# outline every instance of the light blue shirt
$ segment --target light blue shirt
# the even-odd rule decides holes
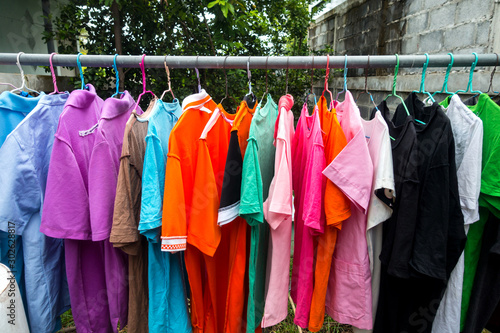
[[[45,95],[40,98],[38,103],[31,113],[8,135],[0,150],[0,185],[0,230],[7,231],[10,223],[15,223],[16,234],[21,235],[24,257],[24,274],[27,304],[25,304],[32,332],[44,332],[51,333],[59,327],[59,316],[70,307],[70,303],[65,271],[64,250],[62,240],[47,237],[39,231],[48,170],[54,137],[58,124],[58,120],[69,94]],[[21,110],[26,102],[21,105],[17,105],[17,110]]]
[[[140,232],[148,238],[148,278],[149,300],[149,316],[148,323],[150,332],[191,332],[192,328],[186,302],[186,295],[183,271],[183,258],[181,253],[173,254],[161,251],[161,244],[159,240],[162,222],[162,209],[165,181],[165,172],[167,157],[169,136],[172,129],[183,112],[177,100],[171,103],[165,103],[160,100],[156,102],[149,119],[148,130],[146,138],[146,149],[143,170],[141,210],[139,228]]]

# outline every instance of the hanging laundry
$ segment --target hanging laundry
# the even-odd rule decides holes
[[[270,234],[266,269],[265,306],[261,327],[267,327],[275,325],[284,320],[288,314],[289,273],[290,265],[292,230],[293,199],[292,156],[291,146],[294,134],[294,117],[291,109],[294,102],[293,97],[288,94],[281,97],[278,104],[278,118],[275,125],[274,136],[274,144],[276,148],[274,176],[270,185],[268,198],[263,204],[265,220],[270,224]]]
[[[294,248],[291,287],[291,298],[297,305],[294,323],[304,328],[308,325],[311,302],[313,293],[314,245],[313,234],[321,234],[324,230],[324,215],[322,211],[322,198],[325,179],[321,173],[325,167],[325,156],[318,108],[316,104],[312,115],[308,116],[307,103],[305,101],[298,121],[292,145],[292,169],[295,213],[294,222]]]
[[[146,144],[144,139],[148,128],[148,123],[136,121],[136,115],[130,115],[125,127],[120,162],[113,213],[113,223],[109,239],[113,246],[122,250],[128,255],[128,280],[129,290],[127,332],[148,332],[148,323],[145,319],[148,314],[148,277],[147,244],[145,239],[139,235],[137,228],[140,216],[141,194],[141,182]]]
[[[349,200],[341,190],[327,178],[323,196],[323,203],[326,221],[325,232],[317,237],[317,245],[316,260],[314,270],[314,285],[309,322],[309,330],[315,332],[321,329],[325,316],[325,303],[329,278],[332,265],[331,266],[338,233],[342,226],[342,222],[348,218],[351,214]],[[333,108],[329,111],[327,105],[326,98],[322,95],[317,104],[318,108],[325,152],[325,165],[330,164],[337,155],[347,144],[345,136],[337,118],[336,110]]]
[[[249,290],[247,310],[247,332],[253,332],[260,326],[264,312],[266,271],[269,235],[269,225],[265,222],[263,204],[268,197],[270,184],[274,175],[274,162],[276,149],[273,144],[275,124],[278,116],[278,107],[268,93],[266,105],[259,104],[252,119],[250,129],[247,149],[243,163],[240,209],[239,213],[251,227],[249,266]]]
[[[481,119],[465,106],[457,94],[445,99],[441,104],[445,109],[446,114],[450,120],[455,141],[455,148],[457,171],[457,175],[461,208],[464,216],[465,230],[467,234],[470,225],[479,220],[479,198],[481,182],[481,161],[483,138],[483,125]],[[464,270],[464,253],[462,253],[457,264],[452,272],[444,295],[439,306],[433,325],[433,333],[448,332],[460,332],[460,318]]]
[[[393,163],[390,139],[388,127],[380,111],[377,111],[374,118],[369,121],[362,120],[364,130],[371,159],[374,166],[371,196],[367,214],[366,235],[370,263],[371,281],[372,307],[372,319],[375,321],[379,295],[381,267],[381,262],[379,258],[382,249],[383,235],[383,222],[391,217],[394,200],[395,188]],[[364,330],[353,326],[353,333],[361,333],[370,332],[373,330]]]
[[[10,102],[19,101],[13,105],[27,107],[34,106],[33,110],[17,126],[7,137],[0,150],[0,166],[3,171],[0,175],[0,229],[4,232],[8,232],[11,224],[15,225],[16,234],[20,236],[17,241],[22,244],[24,258],[24,279],[26,294],[26,307],[31,331],[50,333],[60,328],[60,315],[68,309],[70,304],[64,261],[64,252],[62,240],[48,237],[40,232],[41,217],[46,191],[47,173],[59,117],[69,94],[44,95],[39,98],[25,98],[12,94],[6,94],[12,98]],[[21,274],[22,270],[14,273]],[[22,115],[20,110],[16,114]]]
[[[336,109],[342,116],[341,126],[348,144],[324,170],[323,174],[338,187],[351,201],[351,216],[343,223],[341,231],[338,236],[333,259],[326,300],[327,313],[335,320],[341,323],[350,324],[362,329],[372,329],[372,302],[370,265],[366,237],[366,222],[372,187],[374,165],[371,159],[359,111],[349,90],[345,92],[345,100],[337,105]]]
[[[183,277],[182,253],[170,253],[161,251],[160,237],[162,221],[162,208],[165,185],[165,169],[167,160],[169,137],[172,130],[182,113],[182,109],[177,99],[170,103],[165,103],[161,100],[157,100],[148,119],[137,118],[141,122],[146,120],[149,124],[147,135],[145,139],[146,149],[144,160],[144,170],[142,180],[142,192],[139,229],[140,233],[148,239],[148,273],[149,295],[149,312],[148,316],[149,328],[151,332],[190,332],[192,328],[189,320],[186,299],[185,283]]]
[[[236,114],[231,130],[231,134],[224,171],[224,177],[221,194],[220,204],[218,212],[218,224],[224,229],[229,229],[231,244],[228,246],[232,249],[230,259],[233,266],[233,280],[239,288],[236,294],[227,296],[235,300],[232,307],[228,311],[227,315],[229,319],[227,330],[233,332],[245,332],[247,323],[245,312],[248,292],[248,283],[249,277],[247,273],[249,250],[249,245],[247,241],[250,228],[245,220],[238,216],[240,205],[242,173],[243,167],[243,160],[248,142],[250,128],[257,104],[253,103],[253,108],[249,107],[245,98],[238,108]]]
[[[113,248],[108,239],[97,241],[91,240],[103,238],[103,228],[95,221],[91,223],[90,199],[88,195],[90,187],[110,185],[110,180],[103,181],[100,177],[90,177],[94,145],[98,142],[106,143],[99,138],[96,125],[100,118],[104,103],[97,95],[93,86],[88,83],[88,90],[76,90],[71,93],[60,117],[49,168],[46,197],[44,204],[40,230],[48,236],[65,239],[65,252],[66,268],[74,321],[79,332],[117,332],[118,321],[123,327],[127,321],[127,308],[126,255],[118,249]],[[107,103],[106,108],[111,108],[117,101],[126,104],[124,108],[128,110],[134,100],[130,99],[116,100]],[[111,140],[114,134],[120,134],[123,139],[124,125],[121,130],[113,131],[110,127]],[[113,111],[109,109],[103,113],[105,117],[113,115]],[[109,168],[117,168],[118,160],[115,165],[103,165]],[[117,147],[115,141],[111,141],[112,147]],[[107,124],[109,120],[105,119],[100,124]],[[94,304],[90,309],[86,304]]]
[[[463,226],[463,217],[460,207],[455,161],[455,146],[450,122],[439,105],[435,103],[428,107],[412,92],[404,102],[410,115],[408,117],[403,105],[399,105],[392,120],[398,126],[408,122],[411,115],[424,123],[415,124],[417,136],[417,155],[407,162],[411,167],[408,171],[416,170],[419,187],[414,210],[407,209],[407,213],[417,218],[404,221],[397,219],[397,224],[410,222],[407,227],[395,233],[398,237],[402,236],[405,241],[400,248],[394,247],[395,243],[386,233],[384,223],[384,242],[381,258],[383,265],[389,265],[385,272],[383,266],[381,278],[381,288],[374,332],[399,332],[403,330],[410,332],[430,332],[434,318],[448,279],[459,258],[465,243],[465,234]],[[399,265],[391,265],[391,246],[392,251],[399,260]],[[396,188],[396,196],[402,196],[406,202],[408,193],[404,193]],[[399,157],[393,151],[395,171],[399,164]],[[379,107],[387,120],[387,108],[386,104]]]
[[[218,227],[217,218],[231,128],[234,117],[223,110],[221,105],[216,105],[208,94],[203,89],[201,93],[189,96],[183,102],[183,113],[170,135],[169,150],[165,178],[165,193],[163,207],[162,242],[162,250],[173,252],[185,250],[185,259],[191,293],[191,319],[194,332],[225,332],[231,324],[228,315],[235,303],[241,303],[242,299],[233,295],[242,295],[241,285],[236,282],[233,286],[234,271],[230,264],[234,257],[230,245],[230,229]]]
[[[488,326],[488,322],[494,313],[500,301],[500,286],[498,282],[498,274],[500,274],[500,263],[498,259],[500,235],[498,228],[498,221],[500,205],[498,184],[499,180],[498,173],[500,162],[498,151],[499,137],[498,125],[500,113],[500,107],[486,94],[480,94],[474,106],[474,99],[464,102],[483,122],[484,137],[482,155],[481,192],[479,200],[479,211],[480,219],[470,227],[465,252],[465,266],[462,305],[461,326],[463,326],[463,332],[476,332]]]

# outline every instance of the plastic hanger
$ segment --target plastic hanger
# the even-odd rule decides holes
[[[144,54],[143,53],[140,65],[140,68],[142,72],[143,90],[143,91],[138,97],[136,104],[134,108],[134,112],[136,112],[138,106],[140,101],[141,97],[147,93],[151,94],[155,99],[157,98],[155,94],[151,91],[147,91],[146,88],[146,76],[144,64],[144,59],[146,55]]]
[[[451,70],[453,66],[454,61],[454,57],[452,53],[448,53],[449,56],[450,54],[450,62],[447,67],[447,70],[445,76],[444,82],[441,90],[439,91],[434,92],[432,95],[432,97],[439,93],[445,93],[449,95],[453,95],[454,93],[448,91],[448,80]],[[427,97],[426,101],[428,99]]]
[[[77,55],[77,65],[79,69],[81,81],[81,90],[88,89],[88,86],[85,84],[83,72],[81,63],[79,59],[82,54],[82,53],[79,52]]]
[[[196,59],[196,65],[195,70],[197,78],[198,86],[198,93],[201,93],[201,85],[200,80],[199,71],[197,67],[198,67],[198,57],[200,56],[197,56]]]
[[[396,58],[396,64],[394,73],[394,77],[392,89],[391,93],[386,96],[385,101],[390,97],[395,97],[399,99],[401,101],[404,108],[408,116],[410,116],[410,114],[404,101],[402,97],[398,95],[397,96],[396,89],[397,77],[399,69],[399,58],[398,54],[395,54]]]
[[[116,92],[111,96],[112,98],[118,95],[123,94],[124,94],[124,92],[120,92],[119,89],[119,74],[116,63],[116,58],[118,55],[119,54],[115,54],[114,59],[113,67],[115,72],[116,78]]]
[[[168,89],[163,92],[160,98],[160,100],[163,100],[164,95],[168,92],[170,92],[174,101],[176,100],[173,91],[171,87],[170,73],[169,68],[166,63],[166,60],[168,56],[165,56],[164,63],[165,70],[167,75]]]
[[[269,56],[267,56],[266,61],[266,76],[265,74],[266,80],[266,87],[265,92],[260,101],[259,104],[262,104],[263,101],[265,96],[268,95],[268,62]]]
[[[336,97],[336,101],[338,101],[340,94],[345,93],[347,90],[347,73],[348,69],[347,64],[347,55],[345,55],[345,59],[344,74],[344,81],[343,90],[338,93]]]
[[[493,69],[490,77],[490,81],[488,89],[486,92],[486,93],[490,93],[490,91],[492,88],[494,75],[496,71],[497,66],[499,62],[499,55],[496,53],[495,52],[496,58],[496,63],[494,69]],[[492,90],[492,93],[497,95],[500,94],[500,92],[495,92],[497,91]]]
[[[379,111],[378,107],[374,101],[372,94],[368,91],[367,86],[368,73],[368,69],[370,66],[370,56],[368,55],[367,67],[364,72],[365,76],[365,83],[364,90],[359,92],[357,96],[355,101],[357,102],[357,101],[362,94],[366,94],[369,95],[371,101],[377,111]]]
[[[226,69],[226,61],[228,56],[226,56],[224,60],[223,67],[224,74],[225,78],[225,95],[219,103],[219,105],[222,105],[222,103],[225,99],[229,97],[236,105],[238,104],[236,100],[231,96],[229,96],[228,91],[228,81]]]
[[[51,53],[49,58],[50,68],[51,73],[54,87],[54,91],[48,95],[51,95],[56,94],[63,93],[58,90],[56,79],[56,76],[53,64],[52,59],[55,54],[57,54],[58,53],[55,52]]]
[[[25,75],[20,63],[20,56],[25,53],[23,52],[19,52],[17,56],[16,64],[20,71],[21,77],[22,82],[21,87],[15,89],[10,92],[14,92],[19,91],[21,92],[25,89],[29,91],[33,92],[39,95],[40,95],[40,92],[37,91],[29,88],[29,87],[26,86]]]
[[[467,92],[478,94],[482,94],[482,92],[480,91],[473,91],[472,84],[473,77],[473,73],[478,61],[478,56],[476,52],[473,52],[474,57],[475,55],[475,59],[473,62],[471,66],[469,75],[469,79],[466,90],[457,90],[454,94],[454,95],[458,93],[469,93]]]
[[[421,81],[419,90],[414,90],[413,92],[424,94],[428,95],[428,98],[431,99],[432,102],[435,102],[435,100],[431,94],[425,90],[425,78],[426,72],[429,62],[429,57],[428,53],[425,53],[426,58],[426,62],[423,64],[423,68],[421,77]]]
[[[313,93],[314,75],[314,54],[312,59],[311,76],[311,88],[310,92],[307,93],[305,97],[304,104],[307,108],[307,104],[309,96],[312,95],[314,96],[314,101],[313,110],[317,103],[316,96],[314,92]],[[309,111],[308,114],[309,116]]]
[[[250,56],[249,56],[247,60],[247,70],[248,82],[249,92],[244,96],[243,100],[246,101],[247,104],[249,108],[253,108],[254,107],[256,102],[257,102],[257,98],[253,92],[252,90],[251,79],[251,72],[249,68]]]
[[[329,111],[332,109],[333,105],[333,96],[332,92],[328,89],[328,81],[330,69],[329,66],[329,54],[327,54],[327,63],[326,67],[325,78],[324,89],[322,93],[322,98],[324,95],[326,90],[330,95],[330,106]]]

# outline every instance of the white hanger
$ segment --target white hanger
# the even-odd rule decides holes
[[[37,91],[29,88],[29,87],[26,86],[24,71],[23,70],[20,63],[20,58],[21,54],[24,54],[24,52],[19,52],[17,56],[17,59],[16,64],[18,67],[20,71],[21,75],[22,83],[21,87],[17,88],[16,88],[10,92],[22,91],[25,89],[32,92],[37,93],[39,96],[40,94],[41,93]]]

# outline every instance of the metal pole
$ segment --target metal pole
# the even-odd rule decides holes
[[[267,68],[272,69],[283,69],[287,68],[294,69],[309,69],[313,67],[313,56],[307,56],[250,56],[228,56],[225,65],[227,69],[241,68],[246,70],[248,61],[251,69],[266,69],[266,59],[268,59]],[[172,68],[214,68],[223,69],[225,56],[166,56],[167,65]],[[80,59],[83,67],[112,67],[114,55],[82,55]],[[21,65],[49,66],[49,54],[23,54],[20,58]],[[370,56],[369,68],[390,68],[396,66],[396,57],[392,55],[383,55],[379,56]],[[425,55],[400,55],[399,59],[401,68],[421,68],[426,60]],[[138,67],[142,57],[138,55],[130,56],[120,54],[117,58],[117,67]],[[76,67],[76,55],[54,55],[53,60],[54,66]],[[347,56],[347,68],[368,68],[368,56]],[[429,55],[429,67],[447,67],[450,61],[450,55]],[[454,67],[470,67],[475,58],[473,54],[454,55]],[[145,56],[145,68],[163,68],[165,56]],[[493,54],[479,54],[477,67],[494,66],[497,62],[497,56]],[[15,65],[18,53],[0,53],[0,65]],[[344,56],[330,56],[330,68],[344,68]],[[326,68],[327,56],[314,56],[314,68]]]

